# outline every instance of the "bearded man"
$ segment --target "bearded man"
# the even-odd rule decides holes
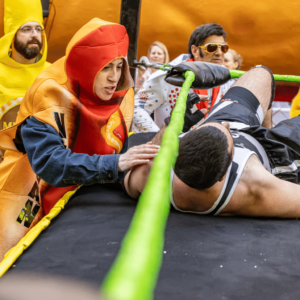
[[[5,34],[0,40],[0,130],[7,128],[14,125],[19,109],[20,104],[25,94],[36,78],[42,71],[50,65],[46,60],[47,54],[47,41],[44,33],[42,7],[40,0],[31,0],[29,6],[28,1],[22,0],[13,0],[15,1],[4,0],[4,30]],[[4,154],[4,150],[0,150],[0,164],[3,159]]]

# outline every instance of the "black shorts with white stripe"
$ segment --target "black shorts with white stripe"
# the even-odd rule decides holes
[[[205,123],[210,122],[231,122],[242,123],[249,126],[261,125],[263,121],[264,117],[263,111],[261,106],[258,100],[253,93],[246,89],[242,87],[232,87],[213,108],[207,118]]]

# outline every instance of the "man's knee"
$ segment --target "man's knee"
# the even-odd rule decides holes
[[[269,104],[268,109],[269,110],[272,106],[272,105],[275,95],[275,80],[272,72],[268,67],[261,65],[260,65],[253,67],[250,71],[254,70],[256,71],[258,76],[258,80],[262,80],[263,84],[267,85],[266,86],[266,87],[270,87],[270,93],[271,91]]]
[[[272,73],[268,67],[262,66],[256,66],[251,69],[241,77],[237,81],[234,86],[239,86],[243,87],[247,89],[254,94],[260,103],[264,112],[264,116],[272,105],[275,93],[275,81]]]

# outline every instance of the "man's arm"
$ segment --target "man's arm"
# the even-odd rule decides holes
[[[162,137],[164,133],[164,132],[167,127],[166,125],[163,125],[159,132],[157,133],[151,141],[152,144],[157,145],[161,145]]]
[[[153,158],[146,164],[135,167],[127,173],[125,177],[124,184],[126,190],[129,196],[135,199],[137,199],[141,194],[144,188],[149,176],[153,162]],[[154,145],[160,145],[161,143],[162,137],[165,130],[166,129],[166,125],[165,124],[155,136],[150,143]]]
[[[249,159],[244,169],[242,176],[234,193],[230,201],[220,215],[236,215],[256,217],[298,218],[300,218],[300,185],[279,179],[267,171],[262,165],[256,156],[252,155]]]
[[[71,149],[66,148],[62,139],[54,128],[47,124],[43,123],[31,116],[23,122],[21,129],[21,142],[17,143],[25,147],[19,151],[26,152],[30,163],[34,172],[45,181],[51,185],[57,187],[62,187],[77,184],[81,184],[88,185],[96,183],[112,183],[123,179],[124,172],[137,165],[146,163],[156,155],[157,151],[157,146],[146,144],[131,148],[127,152],[127,142],[125,142],[124,147],[120,154],[104,155],[90,155],[83,153],[72,153]]]
[[[265,174],[260,175],[265,177],[262,183],[260,193],[259,191],[260,196],[254,204],[253,211],[259,216],[271,217],[286,218],[300,218],[300,186],[298,185],[278,178],[266,171],[265,170]]]

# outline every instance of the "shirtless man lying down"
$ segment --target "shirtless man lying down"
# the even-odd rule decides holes
[[[274,89],[275,85],[273,76],[269,69],[259,66],[252,69],[241,77],[214,108],[203,124],[186,134],[180,139],[179,154],[171,177],[172,193],[172,205],[178,210],[184,212],[225,216],[242,216],[265,217],[300,218],[300,188],[299,184],[300,143],[300,117],[280,122],[276,127],[269,129],[261,126],[274,97]],[[128,194],[134,198],[138,198],[142,191],[147,180],[152,162],[147,165],[138,166],[128,173],[124,183]],[[159,142],[162,131],[153,139],[153,143]]]

